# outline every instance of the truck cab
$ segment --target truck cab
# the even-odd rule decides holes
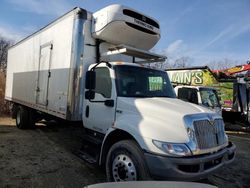
[[[102,145],[99,159],[99,164],[105,164],[108,179],[112,181],[127,181],[148,179],[150,177],[158,179],[166,179],[164,178],[194,180],[207,176],[210,172],[215,170],[224,163],[230,163],[234,158],[234,154],[235,146],[229,142],[224,130],[224,123],[220,115],[211,111],[204,107],[196,105],[192,105],[176,98],[176,95],[166,72],[132,63],[124,62],[103,62],[89,68],[89,72],[87,73],[85,95],[86,99],[85,104],[86,109],[83,117],[84,127],[102,136],[101,141]],[[227,160],[220,160],[225,157]]]
[[[174,89],[178,98],[187,102],[189,102],[206,107],[222,116],[222,111],[220,102],[217,91],[215,88],[213,88],[202,86],[189,86],[177,85]]]

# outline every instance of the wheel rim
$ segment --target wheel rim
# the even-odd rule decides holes
[[[19,126],[21,121],[21,116],[20,118],[21,114],[20,116],[20,110],[17,111],[16,120],[17,126]]]
[[[116,156],[113,162],[112,167],[112,171],[113,177],[116,182],[119,181],[133,181],[137,180],[137,174],[135,166],[131,158],[126,155],[122,154],[121,154],[117,156]]]

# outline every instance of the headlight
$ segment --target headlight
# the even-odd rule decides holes
[[[155,140],[152,141],[155,146],[167,154],[171,155],[172,156],[190,156],[191,154],[191,152],[188,147],[184,144],[176,144],[163,142]]]

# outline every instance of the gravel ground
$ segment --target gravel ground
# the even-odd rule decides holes
[[[6,118],[2,118],[0,121],[0,187],[70,187],[80,187],[98,182],[105,182],[105,173],[97,167],[90,165],[73,154],[73,153],[79,149],[79,143],[81,143],[81,138],[79,137],[83,131],[81,126],[61,126],[55,125],[45,126],[39,125],[35,130],[20,130],[15,127],[13,120]]]
[[[13,120],[9,118],[0,118],[0,187],[70,187],[75,188],[106,181],[105,172],[97,166],[91,165],[77,157],[74,153],[80,149],[81,137],[83,133],[83,129],[81,125],[59,125],[55,124],[46,126],[42,124],[37,125],[36,129],[30,130],[20,130],[16,128]],[[235,132],[230,131],[229,136],[230,140],[236,144],[237,148],[237,155],[235,161],[230,166],[224,167],[221,171],[205,180],[199,181],[221,187],[250,187],[250,137],[249,133]]]

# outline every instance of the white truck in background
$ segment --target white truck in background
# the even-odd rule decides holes
[[[82,122],[85,131],[82,155],[87,161],[105,166],[108,181],[125,181],[154,179],[172,179],[193,180],[205,177],[219,169],[224,165],[233,162],[235,154],[235,146],[229,141],[224,129],[224,123],[221,116],[200,106],[187,103],[177,99],[167,73],[163,71],[150,68],[141,65],[139,63],[164,61],[165,57],[148,51],[160,40],[160,27],[158,21],[130,8],[120,5],[112,5],[93,13],[89,12],[81,8],[75,8],[40,30],[9,48],[5,99],[14,103],[17,128],[21,129],[33,127],[38,119],[50,117],[62,118],[69,121]]]
[[[217,113],[221,116],[222,116],[222,108],[219,96],[216,87],[212,87],[212,86],[211,82],[215,82],[214,80],[214,76],[210,69],[208,67],[204,66],[205,67],[194,67],[174,68],[166,69],[166,71],[174,88],[176,94],[179,99],[202,106]]]
[[[182,85],[178,85],[174,87],[174,90],[178,98],[187,102],[190,102],[207,108],[219,114],[220,115],[222,115],[222,111],[220,101],[217,92],[218,91],[214,88],[203,86],[194,86]]]

